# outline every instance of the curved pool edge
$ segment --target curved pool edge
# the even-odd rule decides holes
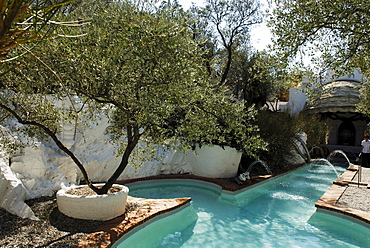
[[[88,234],[78,245],[79,248],[100,247],[110,247],[114,246],[114,243],[130,232],[134,233],[140,229],[145,227],[145,222],[151,220],[149,224],[167,216],[175,213],[186,207],[191,207],[191,198],[158,199],[151,199],[137,198],[143,201],[146,200],[150,202],[160,202],[186,199],[186,201],[164,210],[159,213],[152,213],[144,220],[137,221],[136,224],[126,227],[124,226],[127,221],[125,219],[125,215],[109,221],[92,233]],[[118,184],[122,184],[129,187],[135,185],[146,185],[150,183],[161,182],[173,182],[194,183],[217,192],[221,195],[225,195],[234,196],[259,185],[286,174],[289,174],[290,171],[274,176],[269,175],[267,176],[256,176],[249,184],[237,185],[223,184],[223,179],[217,179],[205,178],[189,174],[167,175],[152,176],[143,178],[138,178],[123,180],[117,182]],[[295,170],[303,167],[306,165],[298,165]]]
[[[171,211],[156,216],[125,234],[119,239],[110,247],[115,248],[138,247],[149,247],[146,240],[150,240],[151,244],[150,248],[151,247],[156,247],[161,244],[163,240],[168,234],[173,232],[177,233],[182,231],[196,222],[198,218],[198,216],[195,209],[190,205],[179,207]],[[172,227],[172,223],[177,223],[176,228]]]
[[[208,178],[194,175],[190,174],[163,174],[155,176],[151,176],[139,178],[128,179],[117,181],[116,183],[128,186],[138,185],[156,182],[193,182],[204,185],[213,187],[216,190],[220,190],[221,193],[231,195],[236,195],[264,183],[277,178],[282,177],[293,172],[304,168],[309,164],[304,163],[298,164],[292,169],[288,171],[275,175],[265,175],[255,176],[239,185],[231,178],[222,179],[214,178]]]
[[[333,184],[316,203],[315,206],[318,212],[328,214],[351,221],[351,222],[359,224],[370,229],[370,213],[357,209],[335,205],[345,190],[348,182],[352,181],[358,170],[350,169],[348,168],[342,175],[344,184],[333,182]],[[220,192],[220,195],[227,200],[233,200],[234,197],[262,184],[264,184],[272,180],[283,177],[294,171],[298,171],[304,168],[307,164],[301,165],[290,171],[278,175],[267,177],[259,177],[257,181],[249,185],[245,185],[239,188],[225,187],[221,186],[217,181],[195,177],[189,175],[179,178],[170,178],[163,175],[157,179],[155,177],[145,178],[145,180],[135,180],[126,184],[129,185],[145,184],[153,182],[193,182],[202,185],[209,186]]]
[[[348,187],[348,182],[351,182],[355,176],[358,170],[347,169],[342,175],[344,179],[342,183],[333,182],[332,186],[328,189],[320,199],[316,202],[315,206],[317,212],[328,214],[337,217],[342,218],[361,225],[365,227],[370,229],[370,213],[362,210],[336,205],[342,195]]]
[[[161,175],[156,177],[140,178],[120,181],[119,183],[129,186],[131,185],[146,184],[154,182],[176,182],[194,182],[201,185],[212,187],[214,190],[226,195],[233,196],[244,192],[250,189],[274,179],[281,177],[295,171],[302,169],[306,165],[302,165],[291,171],[267,178],[260,178],[261,181],[256,182],[252,184],[234,188],[224,187],[213,179],[211,180],[204,180],[198,177],[193,177],[190,175]],[[367,228],[370,228],[370,214],[364,211],[346,207],[342,207],[335,205],[346,188],[345,184],[334,183],[319,200],[315,203],[316,211],[348,220],[354,223],[359,224]],[[148,220],[152,219],[152,221],[145,224],[146,220],[140,221],[128,231],[120,230],[119,226],[124,225],[125,224],[112,224],[115,226],[106,231],[102,230],[89,235],[81,242],[78,247],[110,247],[118,240],[132,229],[134,233],[149,224],[177,212],[171,212],[179,208],[185,208],[191,206],[189,197],[187,201],[175,207],[165,211],[161,214],[150,216]],[[356,173],[358,171],[348,170],[343,174],[345,181],[351,181]],[[97,240],[102,244],[100,245],[89,243],[95,240]],[[174,199],[159,199],[159,201],[168,200],[176,200]],[[145,199],[143,200],[156,201],[152,199]],[[106,226],[113,225],[108,222]],[[184,198],[176,198],[180,200]],[[158,216],[158,218],[153,217]]]
[[[76,246],[80,248],[99,247],[111,247],[118,240],[126,235],[129,236],[143,228],[147,225],[167,216],[174,214],[186,208],[191,207],[191,198],[187,197],[182,198],[164,199],[149,199],[130,197],[130,200],[140,204],[139,211],[135,211],[128,212],[124,215],[107,222],[92,233],[88,235]],[[136,214],[139,212],[139,215]]]

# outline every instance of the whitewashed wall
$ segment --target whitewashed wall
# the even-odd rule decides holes
[[[11,164],[9,167],[9,160],[5,154],[0,154],[1,161],[0,162],[1,168],[0,185],[14,184],[14,188],[9,188],[10,193],[0,191],[0,206],[22,217],[30,217],[34,218],[34,215],[24,210],[25,206],[23,200],[44,196],[51,196],[57,190],[63,187],[78,184],[82,178],[81,173],[71,159],[60,151],[53,142],[47,143],[38,142],[35,147],[29,147],[22,149],[22,153],[15,155],[11,158]],[[112,144],[108,142],[109,136],[103,133],[108,125],[108,120],[103,118],[101,122],[97,125],[78,133],[75,140],[71,143],[71,135],[60,134],[62,138],[67,137],[65,142],[85,166],[90,177],[93,182],[103,182],[107,180],[117,167],[120,161],[114,154],[115,148]],[[238,161],[231,165],[235,173],[225,170],[212,169],[215,164],[214,162],[205,165],[204,160],[200,163],[198,157],[201,155],[190,150],[187,154],[180,151],[174,152],[165,147],[157,146],[156,152],[160,160],[152,159],[148,161],[142,162],[140,167],[134,167],[130,163],[118,180],[151,176],[163,174],[174,174],[193,173],[202,176],[209,176],[199,172],[198,166],[207,166],[207,171],[215,171],[211,176],[220,178],[225,177],[230,177],[233,173],[236,177]],[[23,204],[5,204],[9,198],[14,198],[13,193],[20,189],[23,193],[17,193],[17,202],[23,202]],[[65,125],[67,133],[71,133],[71,129],[70,125]]]
[[[24,200],[43,196],[51,196],[57,190],[63,187],[78,184],[82,178],[81,173],[71,159],[60,151],[53,142],[49,143],[38,142],[36,146],[23,149],[23,154],[11,157],[11,166],[6,154],[0,154],[0,189],[6,187],[8,191],[0,190],[0,206],[15,214],[25,218],[36,218],[25,203]],[[217,178],[228,178],[236,176],[241,155],[232,149],[221,149],[216,146],[217,151],[210,154],[208,150],[206,160],[202,156],[202,152],[198,149],[184,153],[180,151],[174,152],[165,147],[158,146],[156,152],[160,160],[153,159],[142,163],[141,167],[134,167],[130,163],[118,180],[166,174],[178,174],[189,173],[201,176]],[[71,125],[63,125],[64,131],[60,136],[85,166],[92,181],[97,182],[104,182],[109,178],[121,160],[114,155],[115,147],[108,142],[109,136],[103,133],[108,125],[108,120],[104,117],[98,124],[78,133],[74,141],[71,137]],[[214,159],[214,154],[218,155],[223,152],[227,152],[218,159]],[[12,203],[9,199],[15,199]],[[226,166],[227,161],[231,162]]]

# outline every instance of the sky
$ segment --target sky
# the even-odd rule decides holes
[[[272,35],[269,29],[266,24],[267,23],[260,23],[262,24],[254,25],[251,28],[250,36],[251,34],[251,43],[254,48],[258,51],[261,51],[267,48],[268,45],[272,43],[271,41]],[[178,0],[178,2],[182,5],[185,10],[189,8],[194,2],[196,6],[204,6],[204,0]],[[300,59],[300,62],[302,59],[305,65],[306,66],[310,66],[312,65],[311,58],[307,56]],[[267,6],[267,0],[259,0],[262,5],[262,9]],[[315,71],[315,68],[311,68],[314,69]]]
[[[263,23],[258,25],[254,25],[251,30],[251,42],[253,47],[259,51],[260,51],[266,48],[268,44],[271,44],[271,34],[268,27],[267,27],[265,23]],[[182,5],[185,10],[189,8],[194,2],[196,6],[202,6],[204,2],[204,0],[178,0],[178,2]],[[264,4],[265,0],[259,0]]]

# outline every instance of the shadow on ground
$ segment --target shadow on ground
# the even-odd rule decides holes
[[[38,221],[28,219],[24,219],[9,213],[3,209],[0,209],[0,247],[40,247],[76,247],[80,240],[103,224],[105,222],[99,221],[95,221],[75,219],[67,216],[63,214],[58,210],[55,196],[50,197],[43,197],[27,201],[26,202],[35,213],[40,220]]]
[[[96,229],[103,224],[104,224],[104,221],[82,220],[69,217],[60,212],[57,207],[55,207],[50,214],[49,220],[51,225],[58,229],[59,230],[72,233],[80,233],[78,232],[86,233],[90,233]]]

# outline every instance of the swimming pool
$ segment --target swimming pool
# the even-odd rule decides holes
[[[134,236],[122,241],[117,247],[182,247],[203,248],[234,247],[336,247],[370,247],[370,230],[362,226],[340,218],[316,212],[315,203],[329,187],[337,176],[330,166],[311,164],[285,175],[255,187],[235,196],[221,194],[218,189],[203,185],[191,183],[169,182],[130,186],[130,195],[137,197],[152,198],[165,198],[192,197],[192,209],[178,213],[173,218],[151,224],[147,227],[152,229],[146,233],[153,233],[153,235],[142,234],[139,230]],[[198,218],[191,218],[194,209]],[[337,171],[342,173],[344,168],[336,167]]]

